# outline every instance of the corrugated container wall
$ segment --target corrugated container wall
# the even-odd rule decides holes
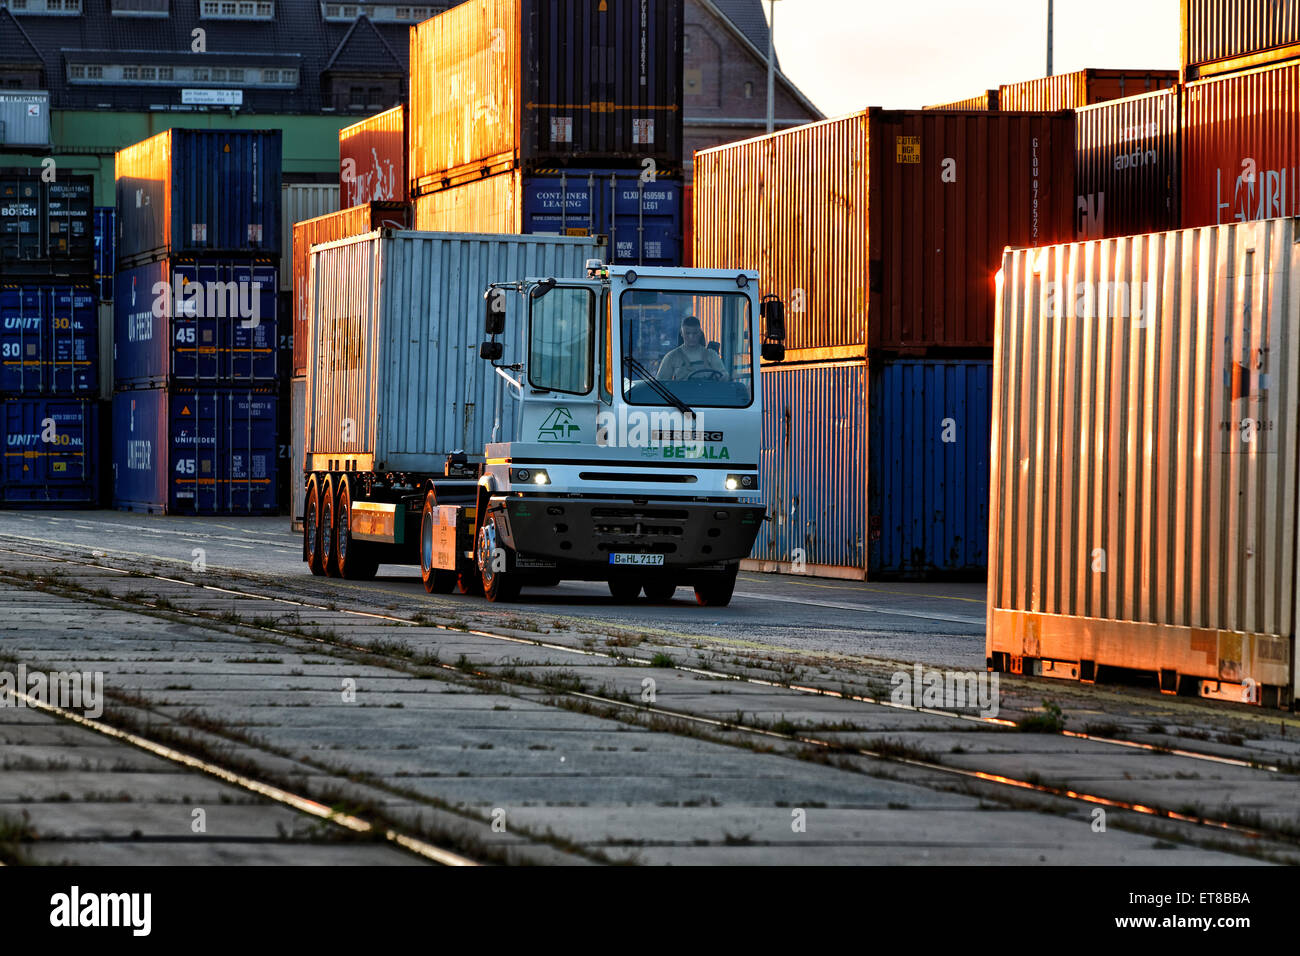
[[[1178,87],[1083,108],[1077,111],[1076,174],[1076,237],[1086,239],[1103,238],[1172,229],[1180,227],[1181,95]]]
[[[1300,64],[1288,64],[1187,84],[1184,96],[1182,202],[1182,226],[1190,227],[1297,215],[1300,206]]]
[[[593,5],[585,0],[470,0],[412,28],[410,46],[409,172],[412,197],[438,189],[485,166],[498,170],[537,165],[635,163],[650,159],[665,167],[679,168],[682,161],[682,112],[683,0],[647,0]]]
[[[281,237],[281,130],[209,130],[173,128],[117,152],[116,157],[116,189],[119,230],[118,258],[124,264],[134,264],[165,255],[193,255],[254,250],[271,254],[279,253]]]
[[[1295,0],[1181,0],[1181,54],[1185,80],[1190,80],[1218,73],[1250,68],[1271,62],[1300,57],[1300,3]]]
[[[999,109],[999,89],[990,89],[979,95],[966,99],[943,104],[932,105],[924,108],[927,110],[950,111],[990,111]]]
[[[992,654],[1075,661],[1274,685],[1291,683],[1295,627],[1298,390],[1300,386],[1300,336],[1295,309],[1300,277],[1300,223],[1290,218],[1007,253],[1003,269],[994,377],[988,647]],[[1079,282],[1091,288],[1091,296],[1072,294]]]
[[[40,277],[87,278],[94,275],[94,247],[95,213],[93,203],[94,181],[92,176],[64,174],[47,183],[40,169],[0,169],[0,275],[7,277]]]
[[[99,407],[95,401],[48,398],[6,399],[0,406],[0,431],[5,451],[0,467],[0,504],[7,508],[94,507],[98,504],[101,461]],[[51,425],[58,440],[47,441]]]
[[[522,172],[512,171],[469,182],[457,187],[421,196],[413,201],[413,227],[420,231],[454,232],[521,233],[523,219]]]
[[[45,91],[25,91],[7,90],[0,93],[0,146],[50,146],[50,128],[49,92]]]
[[[501,410],[500,442],[512,439],[514,402],[501,395],[501,380],[478,355],[484,292],[490,283],[541,276],[583,276],[587,259],[599,257],[601,250],[590,240],[573,238],[382,232],[329,244],[312,254],[312,314],[307,377],[305,454],[373,455],[373,469],[442,473],[446,453],[460,449],[478,453],[491,439],[498,406]],[[505,363],[521,361],[523,319],[516,296],[508,297]],[[353,419],[356,429],[343,430],[343,419]]]
[[[272,393],[238,388],[192,389],[179,387],[116,392],[112,404],[113,430],[114,507],[130,511],[173,514],[272,514],[278,511],[276,470],[279,450],[277,431],[278,398]]]
[[[0,394],[25,396],[44,395],[89,396],[100,389],[100,344],[99,319],[94,288],[89,285],[6,285],[0,288]]]
[[[1010,111],[1053,111],[1078,108],[1120,98],[1129,97],[1172,87],[1180,78],[1177,70],[1132,70],[1087,69],[1001,86],[999,92],[999,108]]]
[[[290,530],[301,531],[305,510],[304,456],[305,442],[305,407],[306,377],[293,377],[290,383],[289,396],[289,451],[287,464],[289,495]]]
[[[294,228],[296,223],[337,212],[340,208],[340,187],[328,184],[283,184],[282,191],[281,242],[280,265],[280,291],[291,291],[293,277],[295,273],[295,257],[293,243]]]
[[[346,208],[372,202],[406,202],[408,197],[406,118],[406,106],[400,105],[339,130],[340,192],[342,207]],[[320,214],[332,210],[321,210]]]
[[[759,270],[764,293],[776,293],[785,303],[789,359],[836,359],[871,348],[990,347],[996,274],[1006,244],[1036,245],[1074,237],[1074,121],[1073,114],[898,112],[875,109],[695,154],[696,267]]]
[[[406,203],[368,203],[296,223],[292,234],[293,344],[292,374],[297,376],[306,374],[310,311],[308,282],[310,263],[310,249],[312,245],[365,234],[380,228],[404,229],[411,226],[412,209]]]

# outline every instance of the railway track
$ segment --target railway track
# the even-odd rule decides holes
[[[1000,802],[1061,812],[1064,807],[1111,810],[1121,815],[1122,825],[1157,831],[1164,836],[1217,845],[1236,841],[1231,850],[1287,859],[1296,858],[1294,833],[1288,826],[1238,813],[1193,812],[1158,800],[1133,799],[1106,786],[1085,787],[1047,779],[1036,771],[1010,773],[995,760],[974,766],[927,758],[921,748],[895,745],[889,737],[860,740],[869,731],[849,717],[894,712],[1004,737],[1009,742],[1024,738],[1013,721],[898,704],[877,695],[795,681],[774,680],[737,669],[644,657],[623,651],[581,646],[584,636],[565,634],[563,640],[533,637],[512,629],[430,623],[421,611],[414,616],[366,607],[340,608],[333,602],[301,593],[285,594],[279,582],[207,583],[30,548],[6,547],[0,553],[18,559],[45,561],[120,580],[150,580],[161,586],[251,606],[353,621],[362,628],[378,623],[394,631],[475,641],[501,649],[529,649],[588,663],[600,662],[604,685],[565,685],[554,676],[566,668],[552,659],[530,667],[508,664],[503,650],[495,655],[478,648],[483,664],[423,660],[420,669],[438,671],[453,680],[486,683],[515,692],[545,692],[548,703],[627,722],[672,729],[681,733],[830,762],[841,768],[871,774],[884,766],[926,786],[975,792]],[[707,708],[662,705],[636,696],[646,668],[717,685],[743,686],[764,693],[778,693],[794,701],[838,704],[831,732],[821,733],[792,722],[746,718],[743,708],[733,717],[723,717]],[[153,601],[135,595],[130,601],[155,613],[187,616],[206,625],[255,631],[277,640],[305,640],[326,651],[363,655],[398,669],[412,668],[412,649],[340,638],[337,627],[277,626],[285,615],[222,612],[221,616],[196,607],[185,608],[170,590]],[[1102,750],[1141,755],[1157,762],[1218,768],[1263,779],[1291,781],[1293,775],[1278,764],[1187,747],[1175,748],[1072,730],[1059,738]],[[1238,781],[1238,789],[1249,789],[1253,781]],[[1075,755],[1084,765],[1093,754]]]

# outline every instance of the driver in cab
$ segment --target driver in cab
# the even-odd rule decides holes
[[[680,331],[681,344],[664,356],[657,373],[659,379],[667,381],[684,381],[694,379],[719,381],[727,377],[721,358],[712,350],[708,348],[705,335],[697,317],[688,315],[681,320]]]

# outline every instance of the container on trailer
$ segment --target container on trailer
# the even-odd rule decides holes
[[[1172,229],[1180,227],[1181,90],[1174,88],[1083,108],[1077,111],[1076,176],[1076,238],[1103,238]]]
[[[120,263],[129,265],[168,255],[201,255],[253,251],[273,255],[281,250],[281,132],[277,130],[214,130],[173,128],[116,152],[116,190],[119,237],[117,253]]]
[[[1177,70],[1085,69],[1001,86],[998,95],[998,109],[1012,111],[1053,111],[1079,108],[1099,103],[1169,88],[1178,83],[1179,75]]]
[[[682,157],[683,0],[642,0],[638,3],[593,4],[580,0],[470,0],[413,27],[410,42],[409,174],[412,197],[457,183],[463,175],[476,179],[483,167],[493,171],[570,164],[596,166],[624,162],[639,168],[648,159],[662,168],[680,168]]]
[[[406,202],[408,196],[406,118],[406,105],[400,105],[339,130],[340,171],[339,182],[340,199],[343,209],[371,202]]]
[[[340,208],[340,188],[332,184],[283,184],[282,191],[281,240],[280,253],[280,291],[291,291],[294,272],[293,230],[296,223],[337,212]]]
[[[1300,206],[1300,63],[1281,65],[1187,84],[1184,95],[1182,192],[1182,226],[1191,227],[1297,215]]]
[[[375,202],[346,208],[335,212],[295,223],[292,236],[292,287],[293,292],[292,335],[292,375],[304,375],[306,368],[309,318],[308,285],[311,246],[317,244],[365,234],[383,228],[405,229],[412,225],[412,213],[409,204],[397,202]]]
[[[874,355],[869,361],[764,366],[764,438],[760,482],[770,516],[751,551],[754,569],[788,571],[857,579],[957,577],[981,574],[986,566],[989,417],[992,363],[976,359],[884,359]]]
[[[98,296],[102,302],[111,302],[113,298],[113,281],[116,268],[116,234],[115,207],[94,207],[94,278]]]
[[[635,170],[555,168],[523,173],[517,170],[421,196],[414,203],[416,229],[434,231],[497,232],[569,236],[602,236],[608,240],[610,263],[674,267],[681,264],[682,242],[683,189],[680,180],[666,177],[644,182]]]
[[[1300,5],[1292,0],[1181,0],[1180,45],[1184,79],[1189,80],[1248,69],[1276,62],[1300,58]]]
[[[1058,242],[1074,237],[1074,114],[889,111],[876,109],[695,153],[695,267],[759,270],[765,292],[778,294],[786,304],[787,356],[791,361],[862,357],[865,347],[920,350],[936,347],[990,347],[995,276],[1005,245]]]
[[[302,531],[305,507],[304,456],[305,434],[305,413],[306,377],[295,377],[290,381],[289,396],[289,451],[286,463],[287,479],[289,486],[289,510],[291,530]]]
[[[42,169],[0,169],[0,274],[9,277],[54,277],[85,278],[94,275],[94,232],[93,177],[84,175],[62,174],[48,182]]]
[[[51,144],[50,125],[49,92],[32,90],[0,90],[0,147],[30,146],[47,147]]]
[[[119,294],[114,304],[114,377],[117,387],[145,388],[172,383],[219,385],[272,385],[278,377],[277,277],[275,260],[243,257],[223,259],[167,259],[130,268],[118,273]]]
[[[88,285],[6,285],[0,288],[0,393],[7,395],[67,395],[90,396],[100,390],[100,333],[94,288]]]
[[[306,383],[304,456],[309,470],[328,470],[330,456],[356,458],[359,470],[442,474],[447,453],[458,450],[479,454],[487,442],[511,440],[516,403],[501,394],[502,379],[478,356],[484,291],[491,282],[526,277],[584,277],[587,259],[601,258],[603,249],[588,238],[423,233],[385,230],[320,246],[312,254],[310,299],[312,303]],[[505,362],[522,355],[523,319],[512,296],[508,304]]]
[[[9,508],[62,506],[67,507],[96,507],[99,501],[100,435],[99,408],[97,402],[77,399],[44,397],[40,398],[7,398],[0,405],[0,428],[4,441],[4,457],[0,480],[0,504]]]
[[[999,89],[990,89],[976,96],[961,100],[948,103],[933,105],[925,107],[926,110],[950,111],[993,111],[999,109]]]
[[[1297,449],[1300,335],[1293,296],[1300,273],[1300,222],[1276,219],[1027,250],[1007,250],[1002,271],[994,381],[987,653],[994,668],[1030,674],[1077,674],[1086,680],[1104,680],[1118,669],[1149,673],[1163,689],[1287,703],[1295,682]],[[1057,294],[1084,284],[1084,294]]]
[[[176,514],[272,514],[278,511],[276,472],[279,452],[277,430],[278,400],[275,393],[244,388],[192,388],[177,387],[120,391],[113,396],[113,432],[114,508],[131,511]]]

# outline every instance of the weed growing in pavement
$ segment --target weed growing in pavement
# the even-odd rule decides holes
[[[1053,701],[1044,698],[1043,703],[1043,713],[1030,715],[1017,722],[1016,726],[1021,732],[1032,733],[1059,733],[1065,728],[1065,719],[1060,705]]]
[[[672,657],[666,653],[662,652],[656,652],[651,659],[650,666],[658,668],[673,668],[676,666]]]

